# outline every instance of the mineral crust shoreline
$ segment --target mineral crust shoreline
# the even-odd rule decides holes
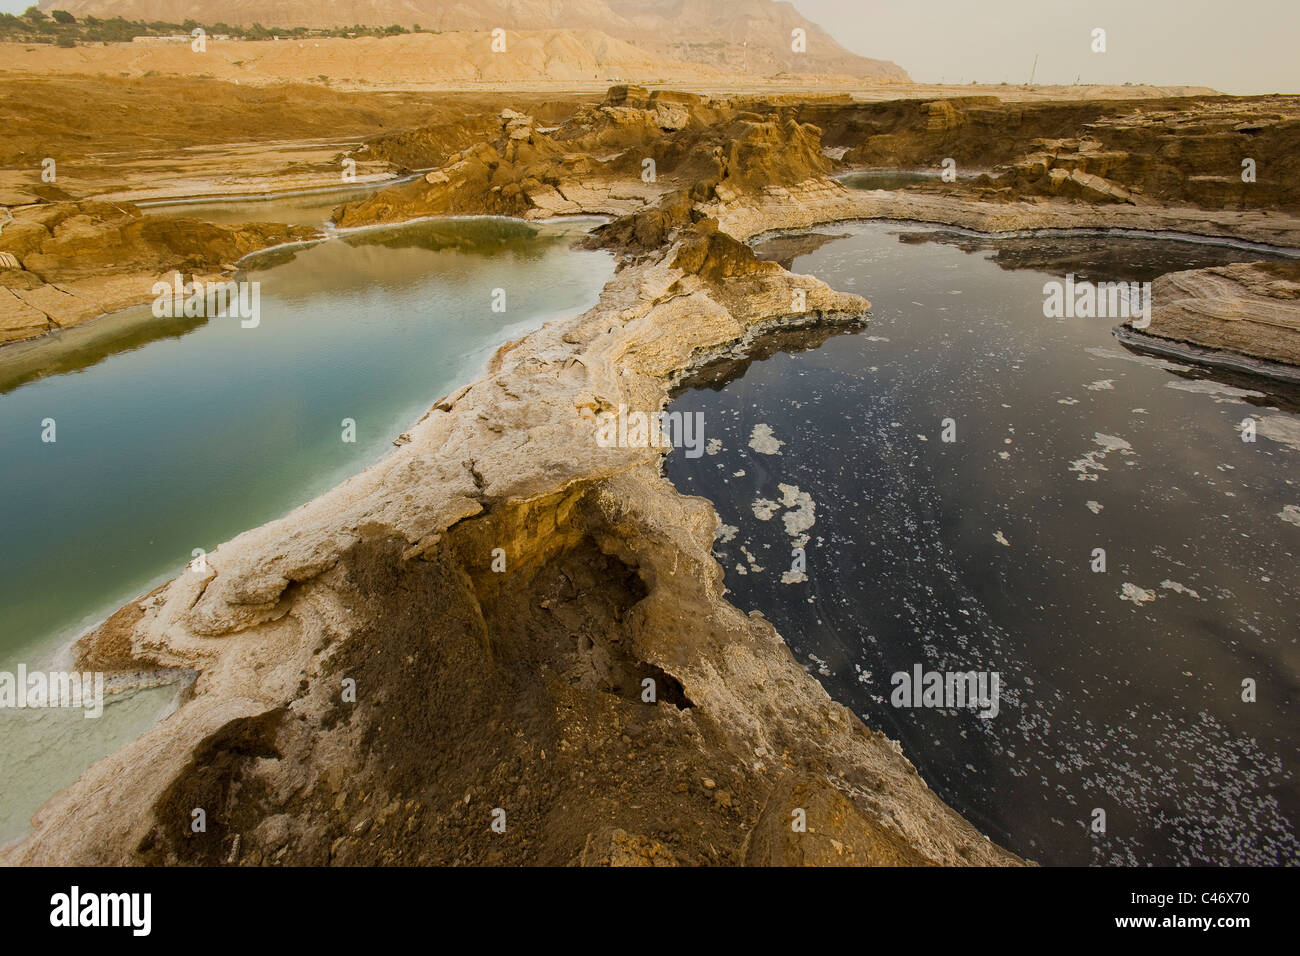
[[[595,415],[619,406],[656,411],[680,375],[768,327],[859,322],[869,303],[755,259],[745,246],[705,225],[614,277],[593,309],[501,347],[486,376],[438,402],[383,461],[278,521],[244,533],[209,555],[209,573],[189,572],[115,614],[83,644],[84,664],[103,656],[200,672],[188,701],[158,727],[94,766],[36,814],[34,834],[2,855],[5,863],[800,863],[1014,864],[1020,860],[991,843],[932,794],[894,743],[867,728],[800,667],[770,624],[727,603],[711,545],[718,518],[708,501],[680,495],[661,474],[659,448],[599,448],[594,441]],[[511,822],[503,839],[489,830],[488,810],[501,807]],[[192,809],[206,809],[207,832],[190,832]],[[788,825],[796,808],[808,813],[807,834]],[[789,314],[796,288],[806,294],[807,313]],[[657,703],[641,699],[646,678],[657,682]],[[343,680],[356,680],[356,703],[343,702]],[[497,547],[504,552],[506,571],[491,570]]]
[[[596,238],[626,255],[595,307],[500,347],[484,376],[438,401],[383,460],[288,515],[222,544],[202,571],[189,571],[117,612],[81,644],[82,667],[172,668],[198,674],[185,703],[157,727],[93,766],[36,813],[34,834],[0,854],[4,864],[800,864],[1016,865],[1025,862],[985,838],[927,788],[896,743],[866,727],[802,669],[768,621],[728,604],[712,545],[719,518],[709,501],[682,495],[662,476],[662,449],[598,447],[596,416],[620,408],[657,412],[683,376],[717,356],[741,352],[766,330],[861,323],[869,303],[756,258],[743,241],[759,234],[872,217],[940,222],[991,233],[1070,227],[1168,230],[1300,248],[1300,219],[1280,214],[1059,201],[996,202],[921,193],[852,192],[827,177],[817,129],[784,117],[730,112],[692,98],[618,88],[556,140],[521,113],[503,112],[498,142],[470,148],[422,181],[340,209],[343,226],[475,211],[542,217],[561,211],[625,213]],[[661,146],[662,182],[653,189],[622,187],[640,168],[635,146],[646,135]],[[606,168],[593,151],[620,142],[626,150]],[[206,829],[191,827],[195,809],[204,810]],[[572,181],[540,178],[569,169]],[[806,832],[790,827],[802,810]]]

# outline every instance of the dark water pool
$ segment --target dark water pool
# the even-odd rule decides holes
[[[696,460],[672,453],[665,469],[678,488],[715,501],[723,524],[716,547],[733,603],[765,613],[830,694],[895,739],[938,794],[997,842],[1048,864],[1270,864],[1298,862],[1296,677],[1300,670],[1300,396],[1256,381],[1229,378],[1129,352],[1111,337],[1112,319],[1045,319],[1043,283],[1069,273],[1096,281],[1146,281],[1163,272],[1261,258],[1258,253],[1187,243],[1113,238],[986,240],[914,226],[872,223],[833,228],[838,239],[775,240],[767,254],[873,301],[871,326],[853,334],[791,336],[746,361],[708,369],[674,400],[674,410],[703,411],[710,453]],[[972,708],[896,708],[891,674],[922,671],[998,673],[1001,684],[998,715],[981,718]],[[1245,418],[1256,422],[1256,442],[1240,439]],[[1254,681],[1255,702],[1242,701],[1245,680]],[[799,572],[792,548],[806,552],[806,570]],[[1105,552],[1105,571],[1094,571],[1097,548]]]

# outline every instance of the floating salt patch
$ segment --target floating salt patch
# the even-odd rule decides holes
[[[1009,542],[1000,530],[996,530],[993,536],[996,541],[1004,546],[1010,547]]]
[[[826,661],[820,658],[815,654],[810,652],[807,656],[816,666],[817,672],[822,676],[831,676],[832,672],[829,667]]]
[[[783,494],[781,505],[790,510],[782,517],[786,533],[793,538],[802,537],[806,544],[807,536],[803,534],[815,524],[815,505],[809,493],[801,491],[798,486],[786,484],[777,485]]]
[[[770,520],[773,515],[780,507],[779,503],[763,498],[758,498],[751,505],[753,513],[758,520],[765,521]]]
[[[1277,514],[1282,520],[1300,527],[1300,506],[1288,504],[1284,506],[1282,511]]]
[[[1265,417],[1258,421],[1256,429],[1257,433],[1274,441],[1300,451],[1300,418],[1277,415]]]
[[[1069,471],[1079,472],[1079,480],[1096,481],[1099,476],[1090,472],[1099,472],[1108,470],[1102,462],[1109,453],[1117,451],[1124,455],[1132,455],[1132,447],[1125,439],[1094,432],[1094,443],[1100,446],[1100,449],[1089,452],[1081,458],[1070,463]]]
[[[1078,399],[1070,398],[1064,399],[1058,399],[1057,402],[1059,404],[1070,406],[1078,404]]]
[[[1125,582],[1122,586],[1120,594],[1121,600],[1130,601],[1136,605],[1141,606],[1141,604],[1151,602],[1155,600],[1157,595],[1153,590],[1148,590],[1129,582]]]
[[[711,455],[716,455],[721,451],[723,446],[721,440],[715,437],[708,440],[705,449],[706,454]]]
[[[1192,393],[1210,395],[1217,403],[1232,402],[1245,398],[1264,398],[1265,394],[1261,392],[1223,384],[1208,379],[1190,380],[1180,380],[1166,382],[1166,387],[1177,390]]]
[[[1116,350],[1099,347],[1091,347],[1084,350],[1089,354],[1099,358],[1110,360],[1122,360],[1132,362],[1150,367],[1166,369],[1172,371],[1187,371],[1190,367],[1163,359],[1139,354],[1127,353]]]
[[[1091,383],[1084,386],[1086,389],[1094,391],[1103,390],[1113,390],[1115,380],[1100,380]]]
[[[770,424],[760,423],[753,428],[748,444],[750,448],[759,453],[773,455],[781,454],[780,448],[786,443],[774,437]]]
[[[721,524],[715,533],[715,541],[719,544],[724,544],[728,543],[734,539],[739,531],[738,527],[725,524]]]
[[[1095,514],[1101,513],[1099,512],[1105,507],[1098,502],[1093,500],[1086,501],[1086,507]]]
[[[1197,591],[1187,587],[1178,582],[1167,579],[1162,581],[1160,587],[1164,589],[1171,590],[1177,593],[1186,595],[1195,599],[1199,599],[1200,597]]]

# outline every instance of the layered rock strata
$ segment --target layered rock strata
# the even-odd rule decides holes
[[[0,232],[0,344],[34,338],[54,330],[70,327],[98,316],[150,300],[154,283],[181,271],[188,280],[211,281],[235,269],[234,263],[248,253],[278,244],[315,238],[318,230],[263,222],[229,228],[197,220],[169,220],[146,217],[134,205],[84,201],[48,203],[17,208]]]
[[[1300,263],[1241,263],[1218,267],[1167,274],[1156,279],[1152,287],[1153,306],[1149,327],[1135,329],[1131,320],[1119,331],[1125,341],[1206,364],[1220,365],[1300,384]]]

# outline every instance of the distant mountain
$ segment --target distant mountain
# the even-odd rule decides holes
[[[179,23],[189,18],[201,23],[245,26],[334,28],[354,25],[419,27],[439,31],[578,29],[597,30],[661,57],[720,68],[728,72],[771,76],[781,73],[842,74],[877,81],[909,81],[906,73],[892,62],[859,56],[842,48],[825,30],[803,17],[792,4],[770,0],[314,0],[40,0],[41,10],[64,9],[79,18],[86,15]],[[791,50],[791,33],[796,27],[806,31],[806,52],[796,53]]]

